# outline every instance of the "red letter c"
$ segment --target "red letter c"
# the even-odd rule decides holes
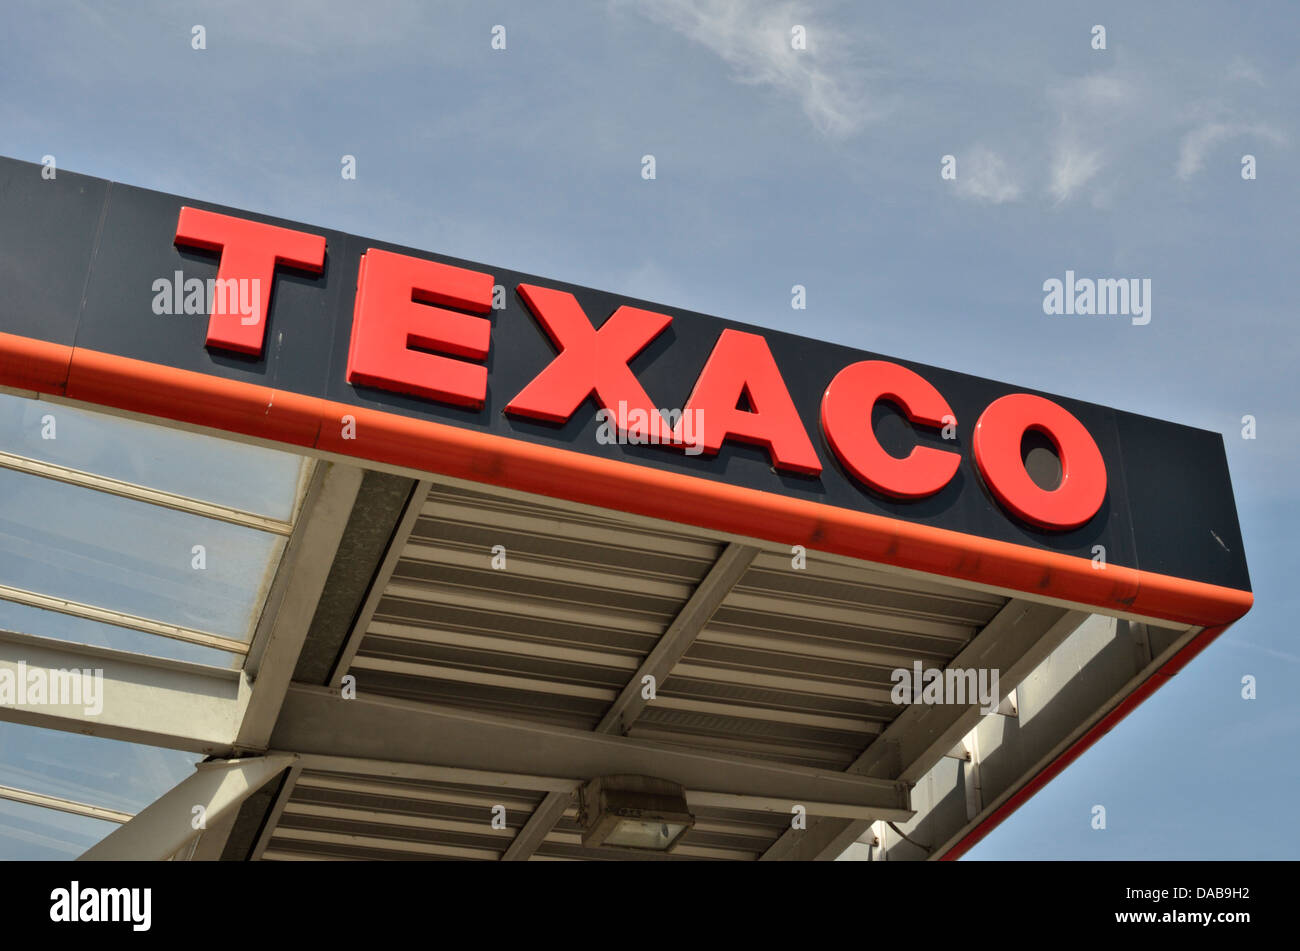
[[[822,428],[834,453],[853,476],[878,491],[897,498],[914,499],[935,494],[951,480],[961,462],[957,452],[917,446],[904,458],[893,457],[881,447],[871,429],[871,411],[879,400],[885,399],[898,405],[911,423],[938,427],[944,425],[946,417],[955,424],[951,409],[938,391],[918,374],[897,364],[881,361],[864,361],[847,366],[836,375],[824,393],[821,412]]]

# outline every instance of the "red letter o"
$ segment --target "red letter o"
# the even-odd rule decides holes
[[[1084,425],[1064,408],[1044,398],[1027,394],[1013,394],[998,399],[988,406],[977,422],[973,439],[974,458],[984,481],[997,499],[1017,516],[1040,527],[1051,529],[1073,529],[1086,524],[1099,510],[1106,494],[1107,480],[1105,465],[1100,450]],[[1040,431],[1053,442],[1061,463],[1060,484],[1051,491],[1040,488],[1030,477],[1021,458],[1021,444],[1026,431]]]

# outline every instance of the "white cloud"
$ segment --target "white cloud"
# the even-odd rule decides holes
[[[960,196],[983,203],[998,204],[1019,199],[1022,190],[1015,181],[1005,161],[998,155],[986,147],[976,146],[957,155],[957,167],[956,190]]]
[[[1070,97],[1084,110],[1095,110],[1121,106],[1132,99],[1134,90],[1132,83],[1111,74],[1092,74],[1071,82],[1062,91],[1063,95]]]
[[[812,24],[802,3],[758,0],[630,0],[644,16],[668,26],[712,51],[731,67],[739,82],[770,86],[797,99],[808,117],[821,132],[834,137],[847,137],[886,113],[889,108],[867,94],[861,56],[847,45],[848,35],[829,26]],[[807,31],[807,49],[791,49],[791,29],[799,24]],[[854,34],[855,42],[861,42],[861,33]]]
[[[1290,653],[1243,641],[1225,639],[1225,643],[1231,647],[1244,648],[1262,653],[1272,657],[1292,663],[1300,664],[1300,656]]]
[[[1267,85],[1260,70],[1248,61],[1238,58],[1231,63],[1226,71],[1228,80],[1248,82],[1263,87]]]
[[[1088,148],[1077,143],[1059,142],[1053,152],[1048,190],[1055,204],[1060,204],[1069,200],[1100,171],[1105,161],[1101,150]]]
[[[1058,118],[1057,129],[1051,146],[1048,191],[1055,205],[1059,205],[1073,198],[1109,164],[1111,153],[1099,143],[1115,140],[1121,119],[1134,106],[1137,96],[1135,83],[1112,74],[1094,74],[1066,82],[1050,91],[1049,97],[1056,106]]]
[[[1235,122],[1211,121],[1202,124],[1184,136],[1180,145],[1176,174],[1179,179],[1185,181],[1194,176],[1204,165],[1207,155],[1216,145],[1229,139],[1244,135],[1251,135],[1277,143],[1284,142],[1284,137],[1271,127],[1260,123],[1255,124]]]

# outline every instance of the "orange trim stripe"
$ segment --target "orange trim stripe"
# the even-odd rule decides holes
[[[1204,626],[1227,624],[1245,614],[1253,602],[1252,593],[1111,564],[1099,570],[1087,559],[860,512],[471,430],[99,352],[0,334],[0,384],[59,394],[76,400],[334,453],[767,540],[1073,602],[1109,610]],[[355,438],[343,438],[345,416],[355,421]]]
[[[24,389],[60,395],[64,394],[74,347],[8,334],[0,334],[0,384],[19,389]]]

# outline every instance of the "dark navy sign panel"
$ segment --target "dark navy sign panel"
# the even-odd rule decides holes
[[[993,498],[975,468],[970,440],[978,417],[997,398],[1026,390],[1003,383],[461,259],[60,171],[55,180],[44,180],[39,166],[0,158],[0,331],[555,447],[1088,559],[1103,545],[1107,563],[1248,591],[1249,580],[1221,435],[1043,393],[1082,422],[1101,451],[1107,474],[1106,499],[1093,519],[1074,531],[1043,531],[1016,518]],[[728,440],[716,456],[691,456],[671,447],[601,444],[593,397],[562,426],[505,414],[503,408],[554,359],[556,351],[516,290],[523,283],[571,292],[596,327],[623,304],[669,315],[673,322],[629,364],[657,408],[681,409],[723,329],[732,328],[765,337],[824,468],[817,477],[777,472],[765,449]],[[479,410],[347,383],[346,370],[360,257],[371,247],[488,273],[506,289],[505,309],[492,311],[487,400]],[[327,248],[323,273],[315,275],[283,267],[275,270],[262,355],[255,357],[205,347],[208,315],[157,315],[153,311],[154,282],[182,271],[185,278],[215,279],[220,255],[174,244],[182,205],[322,235]],[[834,375],[852,362],[887,359],[919,373],[945,397],[958,422],[955,440],[943,440],[937,430],[913,428],[883,403],[874,426],[883,448],[901,457],[915,444],[960,452],[960,465],[952,481],[934,495],[911,502],[880,495],[846,473],[827,444],[818,421],[822,395]]]

